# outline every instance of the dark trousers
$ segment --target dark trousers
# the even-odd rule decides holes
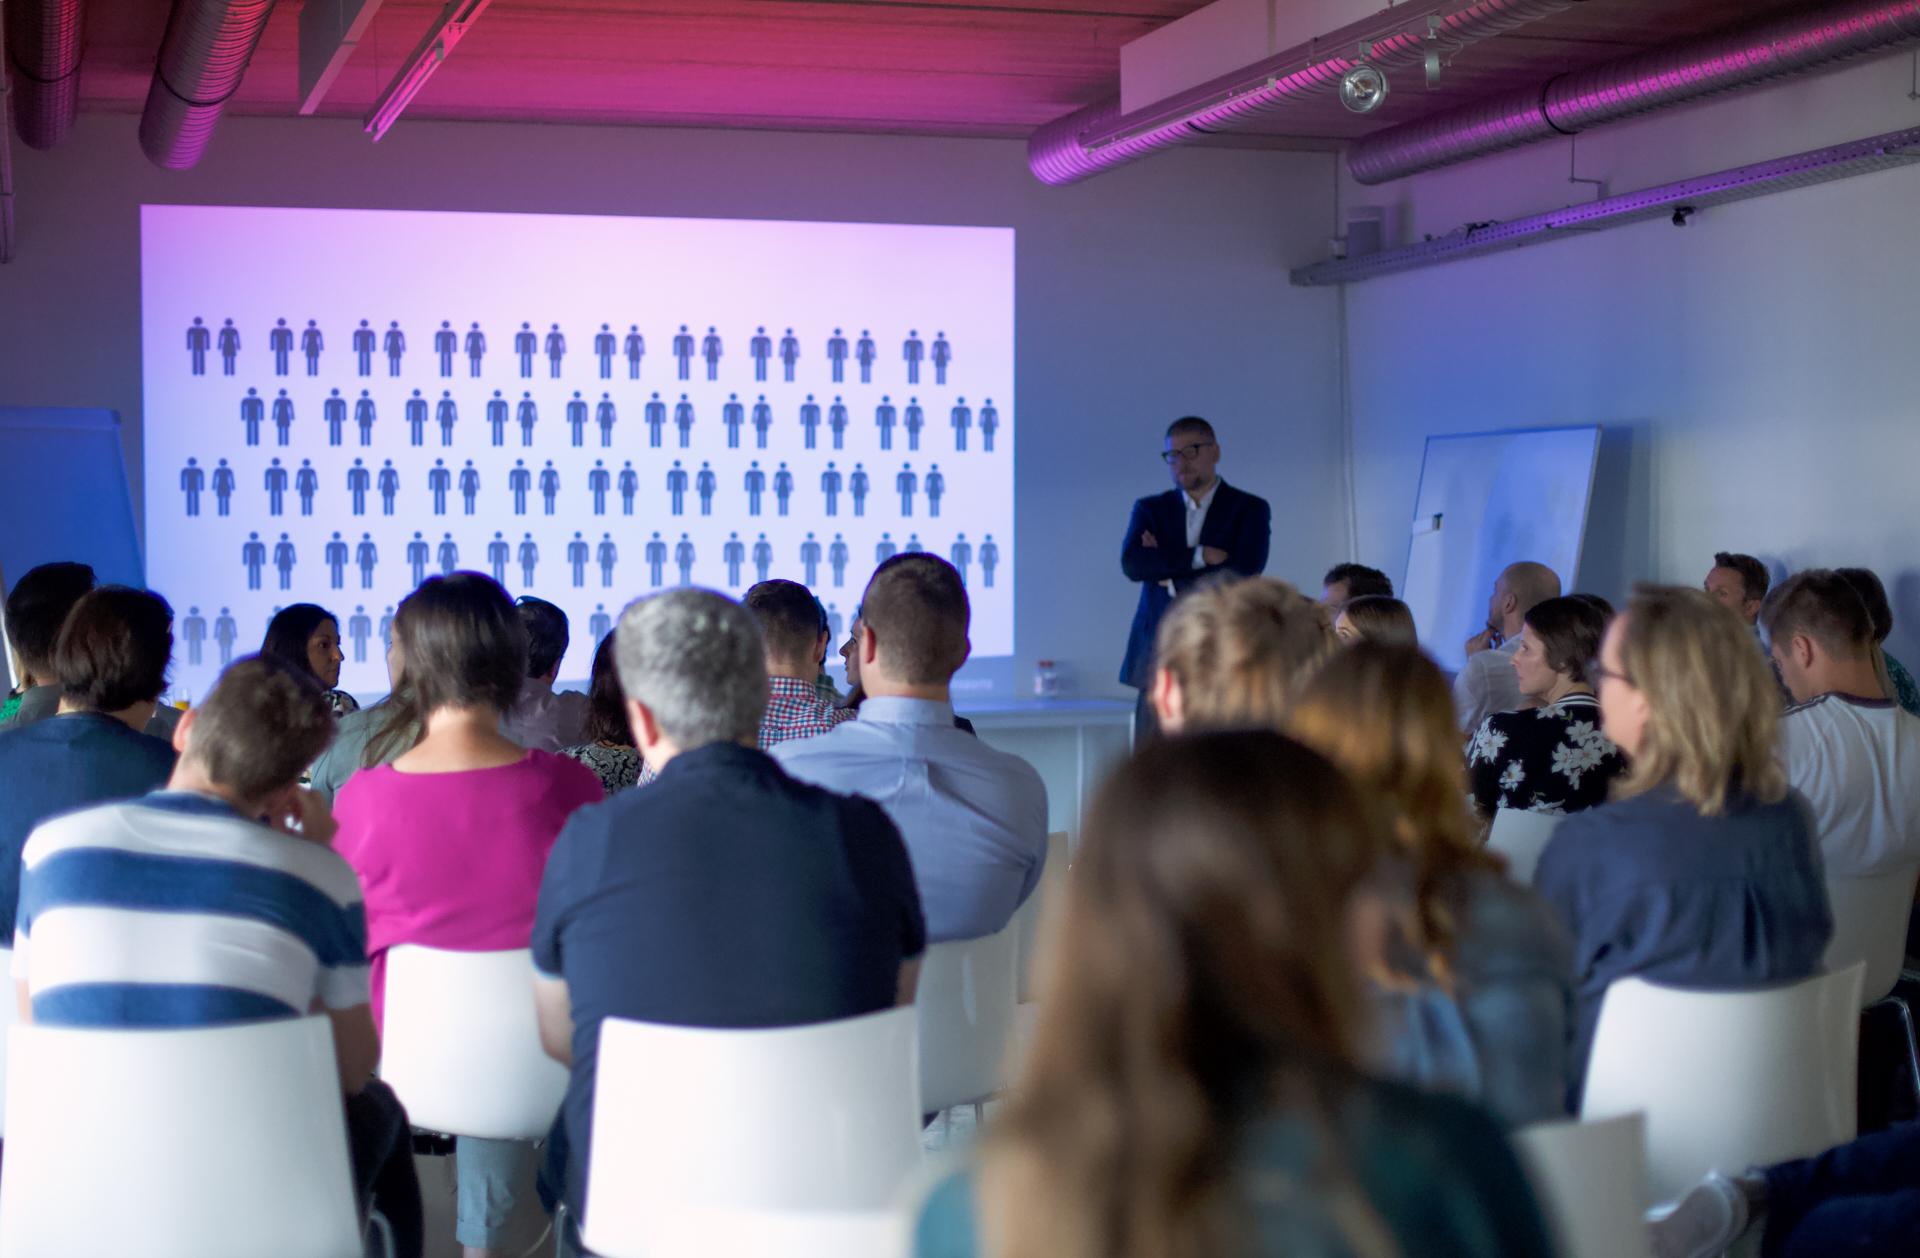
[[[425,1244],[421,1195],[413,1158],[410,1124],[401,1103],[388,1086],[374,1079],[346,1101],[346,1128],[353,1178],[363,1218],[370,1207],[383,1215],[392,1231],[396,1258],[421,1258]]]
[[[1920,1253],[1920,1123],[1904,1123],[1857,1139],[1811,1158],[1780,1164],[1765,1171],[1767,1185],[1766,1220],[1762,1251],[1764,1258],[1843,1258]]]
[[[1150,689],[1143,687],[1138,692],[1133,726],[1134,746],[1139,748],[1160,735],[1160,728],[1150,698]]]

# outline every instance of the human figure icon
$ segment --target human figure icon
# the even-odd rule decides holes
[[[983,587],[990,589],[994,587],[994,574],[999,558],[999,551],[990,534],[984,537],[978,551],[978,557],[982,573]]]
[[[923,487],[928,501],[928,509],[930,517],[938,518],[940,514],[940,501],[944,491],[944,477],[937,464],[933,464],[926,475]]]
[[[447,507],[447,499],[452,487],[452,475],[442,459],[436,459],[434,466],[428,471],[428,484],[433,502],[433,513],[437,516],[445,516]]]
[[[832,438],[832,445],[835,450],[844,449],[844,435],[849,423],[848,410],[840,396],[836,395],[828,411],[828,425]]]
[[[589,619],[589,633],[596,643],[604,639],[612,628],[612,621],[603,604],[597,603],[594,612]]]
[[[694,410],[687,394],[683,393],[674,408],[674,420],[678,435],[679,447],[686,450],[690,445],[690,434],[695,421]]]
[[[198,465],[197,458],[189,457],[180,475],[180,484],[185,497],[185,514],[190,517],[197,517],[200,513],[200,497],[205,486],[206,476],[205,470]]]
[[[789,513],[789,504],[793,488],[793,478],[783,461],[777,469],[773,478],[773,486],[779,516],[786,517]]]
[[[434,335],[434,346],[439,366],[439,373],[442,378],[451,378],[453,374],[454,359],[459,347],[459,336],[451,327],[450,321],[443,320],[439,328]]]
[[[528,391],[524,391],[516,409],[516,419],[521,430],[523,447],[531,447],[533,443],[533,433],[538,419],[537,406]]]
[[[666,483],[671,503],[671,513],[676,516],[684,515],[684,500],[688,485],[688,477],[679,460],[675,460],[666,477]]]
[[[854,517],[863,517],[865,504],[870,482],[862,464],[857,463],[849,478],[848,487],[852,500]]]
[[[207,631],[207,623],[197,606],[191,606],[182,622],[183,633],[187,646],[189,665],[198,667],[203,661],[203,649]]]
[[[692,571],[695,560],[695,548],[688,534],[683,532],[675,548],[675,560],[679,573],[679,584],[684,587],[692,584]]]
[[[768,365],[772,355],[772,340],[766,333],[765,326],[758,326],[750,342],[750,356],[754,364],[756,382],[763,382],[767,380]]]
[[[355,560],[360,573],[360,582],[362,590],[373,588],[374,574],[378,559],[377,548],[369,533],[363,531],[362,536],[355,548]]]
[[[364,605],[356,605],[353,615],[348,618],[348,634],[353,646],[353,658],[355,663],[362,664],[367,663],[367,648],[372,630],[372,620],[366,615]]]
[[[903,425],[907,434],[909,451],[919,450],[919,440],[924,421],[924,412],[916,397],[910,397],[909,402],[903,413]]]
[[[964,533],[959,533],[950,549],[950,560],[959,573],[964,585],[969,583],[969,569],[973,556],[973,548],[967,541]]]
[[[937,332],[931,347],[929,356],[935,370],[935,383],[943,386],[946,382],[947,369],[953,357],[951,345],[944,336],[944,332]]]
[[[352,335],[352,348],[356,357],[357,374],[362,378],[372,376],[372,358],[376,345],[376,338],[367,319],[362,319]]]
[[[765,533],[760,533],[753,547],[752,560],[755,568],[757,581],[763,582],[768,579],[773,557],[773,551]]]
[[[582,397],[581,392],[576,390],[566,405],[565,418],[570,431],[572,447],[579,448],[584,445],[585,430],[588,422],[588,405]]]
[[[539,483],[543,501],[544,515],[555,515],[556,501],[560,486],[560,477],[551,460],[548,460],[539,477]]]
[[[808,532],[800,546],[800,556],[805,575],[805,584],[812,587],[818,584],[818,570],[822,555],[822,548],[812,532]]]
[[[893,430],[897,420],[897,409],[891,404],[889,395],[883,395],[881,401],[875,412],[875,423],[880,435],[880,449],[884,451],[892,449]]]
[[[428,420],[428,404],[422,396],[421,391],[415,388],[404,406],[404,416],[409,432],[410,444],[415,447],[421,447],[424,443],[425,428]]]
[[[482,372],[482,365],[487,346],[485,335],[478,322],[473,321],[464,338],[464,347],[469,363],[469,378],[479,378]]]
[[[213,627],[213,635],[219,650],[220,663],[223,668],[231,663],[234,645],[237,638],[237,623],[231,615],[228,608],[222,607]]]
[[[347,471],[347,485],[351,500],[353,516],[361,516],[365,515],[366,497],[371,485],[371,474],[360,458],[355,458],[353,464]]]
[[[726,566],[728,575],[727,580],[730,588],[738,588],[741,584],[741,570],[746,558],[745,546],[740,540],[737,532],[730,532],[728,540],[723,544],[723,561]]]
[[[988,454],[994,451],[994,435],[998,427],[998,413],[990,398],[986,398],[978,411],[978,422],[982,443],[982,450]]]
[[[863,329],[855,346],[855,357],[860,369],[861,384],[870,384],[872,380],[872,368],[877,355],[876,346],[868,330]]]
[[[378,631],[382,644],[383,650],[388,651],[392,649],[393,638],[392,629],[395,610],[393,606],[389,605],[385,609],[379,622]]]
[[[514,349],[519,361],[519,376],[524,379],[531,379],[533,372],[533,358],[538,348],[538,337],[530,330],[530,323],[523,321],[514,339]]]
[[[662,432],[666,419],[666,407],[656,390],[644,407],[644,422],[648,430],[650,448],[660,448],[662,444]]]
[[[821,475],[820,483],[825,505],[825,514],[830,517],[837,515],[837,504],[843,481],[842,475],[836,468],[835,463],[830,460]]]
[[[706,364],[707,381],[717,380],[718,365],[722,356],[722,340],[713,326],[709,326],[706,334],[702,341],[702,356]]]
[[[545,350],[550,364],[550,378],[557,379],[561,377],[562,362],[566,349],[565,338],[557,323],[553,323],[545,339]]]
[[[276,432],[278,445],[284,447],[290,445],[290,431],[294,418],[294,405],[286,390],[281,388],[272,405],[272,417]]]
[[[821,421],[821,409],[815,401],[812,394],[808,392],[799,412],[799,420],[804,436],[804,445],[806,449],[814,449],[817,445],[817,431]]]
[[[763,450],[767,448],[768,436],[772,421],[772,409],[763,393],[757,399],[752,411],[752,424],[756,437],[756,447]]]
[[[283,514],[284,495],[288,486],[288,473],[275,456],[264,474],[264,483],[269,499],[269,515],[278,516]]]
[[[376,421],[376,406],[367,389],[363,389],[355,404],[355,420],[358,431],[360,445],[365,448],[371,445],[372,430]]]
[[[394,467],[391,459],[386,459],[375,480],[382,499],[382,514],[391,517],[394,513],[395,498],[399,488],[399,473]]]
[[[794,382],[797,363],[800,353],[800,344],[791,327],[786,329],[780,344],[780,355],[783,365],[785,382],[790,383]]]
[[[630,325],[629,332],[624,339],[624,349],[629,369],[629,380],[640,380],[642,363],[645,352],[645,339],[636,325]]]
[[[319,361],[324,348],[324,338],[315,320],[309,319],[305,328],[301,334],[301,350],[305,360],[307,376],[312,377],[319,375]]]
[[[486,419],[490,431],[491,443],[495,448],[505,445],[505,431],[509,418],[509,407],[500,390],[496,389],[486,405]]]
[[[231,501],[235,491],[236,484],[234,472],[225,458],[220,458],[212,474],[211,487],[216,500],[217,515],[224,517],[230,514]]]
[[[901,513],[903,517],[911,517],[913,513],[913,499],[918,487],[918,476],[913,471],[910,463],[903,463],[901,471],[896,475],[896,487],[901,497]]]
[[[837,588],[844,587],[846,570],[850,557],[849,548],[842,534],[836,533],[833,541],[828,549],[828,560],[832,575],[832,584]],[[835,634],[837,639],[838,633],[836,629]]]
[[[436,422],[439,428],[443,447],[450,447],[453,442],[453,434],[457,419],[457,406],[449,390],[443,390],[442,396],[436,403]]]
[[[907,369],[907,382],[911,385],[919,383],[920,365],[924,357],[924,344],[919,338],[916,330],[911,330],[903,345],[903,356]]]
[[[904,553],[920,553],[925,549],[918,538],[917,533],[912,533],[909,537],[907,542],[903,548]]]
[[[531,589],[535,582],[535,575],[538,559],[538,547],[529,532],[523,535],[523,541],[519,544],[517,555],[522,572],[524,586]]]
[[[766,487],[766,476],[756,460],[752,462],[744,477],[744,487],[747,495],[750,516],[760,516],[762,497]]]
[[[884,531],[875,548],[875,564],[883,563],[897,553],[898,548],[891,538],[890,533]]]
[[[723,423],[727,436],[727,446],[731,449],[739,448],[741,431],[745,418],[745,409],[738,399],[737,393],[730,393],[727,401],[723,406]]]
[[[603,391],[602,397],[596,406],[595,419],[599,431],[601,448],[611,448],[613,431],[617,420],[617,413],[615,405],[608,392]]]
[[[344,588],[345,571],[349,556],[349,549],[338,531],[334,531],[323,549],[323,557],[330,574],[330,587],[337,590]]]
[[[612,379],[613,360],[617,349],[617,338],[612,334],[608,323],[602,323],[594,339],[594,351],[599,367],[599,379]]]
[[[388,361],[390,377],[400,377],[402,359],[406,345],[405,336],[396,320],[391,322],[383,337],[382,346]]]
[[[275,376],[284,377],[289,374],[291,356],[293,349],[293,333],[283,316],[277,320],[275,325],[269,332],[269,348],[274,358]]]
[[[318,488],[318,474],[311,464],[311,460],[303,458],[301,464],[294,477],[294,485],[295,491],[301,502],[300,515],[309,517],[313,515],[313,507]]]
[[[593,513],[597,516],[605,516],[607,495],[611,485],[611,477],[602,460],[596,460],[593,468],[588,471],[588,487],[593,503]]]
[[[673,340],[673,353],[677,362],[678,379],[684,381],[690,379],[690,366],[694,351],[694,339],[688,331],[687,325],[681,324]]]
[[[288,534],[283,532],[274,548],[274,563],[278,573],[280,590],[284,591],[292,589],[292,574],[296,561],[296,550]]]
[[[186,333],[186,346],[189,352],[191,375],[204,377],[206,365],[206,357],[211,345],[211,331],[206,327],[202,318],[195,316]]]
[[[617,484],[622,501],[623,515],[632,516],[634,512],[634,505],[639,486],[638,476],[630,461],[626,461],[619,475]]]
[[[329,396],[323,400],[323,419],[328,435],[329,446],[338,447],[343,443],[344,428],[347,417],[347,404],[337,387],[331,390]]]
[[[829,361],[832,383],[844,383],[845,365],[848,355],[848,343],[840,328],[835,328],[827,343],[827,356]]]
[[[492,539],[487,546],[487,559],[494,580],[504,586],[507,579],[506,569],[511,557],[511,547],[504,539],[502,532],[496,531]]]
[[[957,452],[964,452],[967,448],[968,433],[972,422],[972,413],[970,408],[966,406],[964,397],[959,397],[950,413],[955,440],[955,448]]]
[[[430,547],[424,540],[421,531],[415,531],[406,546],[406,560],[411,570],[413,584],[417,586],[424,581],[430,556]]]
[[[700,500],[700,512],[702,516],[711,516],[713,499],[717,486],[717,478],[709,463],[703,461],[701,468],[695,478],[695,488]]]
[[[609,532],[603,532],[602,538],[596,547],[596,558],[600,571],[602,588],[612,588],[615,567],[617,562],[617,548]]]
[[[217,342],[222,361],[223,375],[231,377],[235,374],[237,355],[241,346],[240,335],[231,318],[226,318],[218,334]]]
[[[584,588],[586,568],[589,559],[590,547],[583,539],[581,532],[576,531],[567,546],[567,560],[571,570],[572,584],[574,588]]]
[[[250,447],[258,447],[262,424],[265,418],[265,401],[259,397],[256,388],[249,387],[246,394],[240,402],[240,413],[245,435],[246,444]]]
[[[667,547],[657,530],[645,546],[645,558],[648,565],[651,586],[658,589],[664,582],[664,568],[667,558]]]
[[[827,606],[829,629],[832,640],[839,640],[843,629],[843,619],[837,608],[837,604],[829,602]]]

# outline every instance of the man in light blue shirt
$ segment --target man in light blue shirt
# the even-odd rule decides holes
[[[922,902],[930,942],[976,938],[1000,932],[1038,884],[1045,859],[1048,817],[1045,787],[1032,766],[954,726],[950,680],[969,655],[970,606],[957,569],[928,552],[894,556],[876,570],[863,596],[855,654],[867,697],[855,719],[828,733],[779,745],[771,752],[791,776],[835,790],[865,796],[880,804],[903,834]]]

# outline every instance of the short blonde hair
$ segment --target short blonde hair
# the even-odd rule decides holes
[[[1177,600],[1163,621],[1156,637],[1154,668],[1169,673],[1180,686],[1187,722],[1195,728],[1250,727],[1279,728],[1289,697],[1338,646],[1326,609],[1287,583],[1256,576],[1204,586]]]

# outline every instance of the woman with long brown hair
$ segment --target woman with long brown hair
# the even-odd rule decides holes
[[[1215,1255],[1422,1255],[1428,1258],[1526,1258],[1551,1252],[1533,1198],[1495,1122],[1468,1103],[1366,1078],[1355,1062],[1365,1005],[1349,953],[1349,896],[1375,861],[1381,841],[1355,790],[1325,758],[1273,732],[1243,730],[1171,738],[1149,745],[1111,779],[1092,807],[1042,986],[1041,1013],[1031,1057],[1012,1097],[983,1142],[978,1170],[938,1188],[921,1219],[917,1241],[920,1258],[1210,1258]]]

